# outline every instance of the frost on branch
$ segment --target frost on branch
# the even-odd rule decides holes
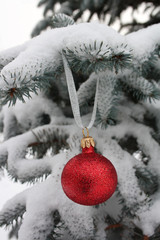
[[[157,50],[160,40],[160,25],[155,25],[149,28],[124,36],[120,35],[105,25],[87,23],[75,25],[48,31],[23,45],[0,54],[0,64],[3,65],[0,78],[1,97],[3,103],[12,102],[17,104],[9,108],[5,105],[1,110],[4,127],[5,140],[0,146],[0,167],[6,167],[11,177],[22,182],[37,183],[29,189],[9,201],[1,211],[0,225],[12,225],[15,219],[24,217],[19,232],[19,240],[42,240],[59,239],[63,240],[106,239],[110,240],[110,230],[114,229],[116,224],[122,227],[123,235],[116,227],[114,235],[117,239],[125,240],[129,237],[136,240],[136,229],[140,227],[142,234],[142,240],[145,236],[158,236],[156,230],[160,223],[160,210],[158,179],[160,175],[160,169],[158,163],[160,152],[160,135],[159,109],[153,103],[149,104],[146,100],[159,99],[159,83],[158,74],[151,79],[150,75],[155,73],[158,67],[159,61]],[[97,77],[100,81],[98,101],[98,109],[97,120],[109,128],[102,130],[98,127],[92,129],[90,135],[94,137],[97,150],[113,163],[118,173],[118,190],[112,198],[103,204],[93,207],[85,207],[74,203],[65,196],[62,190],[60,182],[62,169],[68,160],[80,152],[80,135],[72,116],[62,61],[61,51],[63,51],[70,65],[78,92],[79,102],[82,108],[87,102],[88,106],[87,114],[83,116],[84,120],[90,119],[96,87]],[[28,158],[28,151],[32,150],[32,158]],[[157,122],[153,129],[151,121]],[[24,105],[18,100],[26,100]],[[147,183],[144,188],[144,177]],[[26,99],[31,95],[31,100]],[[150,181],[153,176],[155,181]],[[155,56],[153,62],[151,56]]]
[[[107,123],[112,120],[109,119],[113,119],[115,118],[114,113],[114,108],[113,106],[115,105],[117,97],[116,86],[116,79],[114,78],[114,74],[113,76],[108,73],[108,76],[104,75],[100,75],[99,90],[98,100],[98,104],[97,109],[99,117],[99,125],[100,123],[101,127],[106,126],[106,122]]]
[[[15,104],[17,97],[24,102],[24,96],[30,97],[30,92],[37,92],[39,88],[46,88],[47,79],[45,76],[51,75],[49,83],[53,83],[58,71],[59,77],[63,72],[62,58],[61,55],[62,50],[65,51],[66,56],[71,66],[72,70],[89,74],[95,71],[101,71],[105,72],[109,69],[118,73],[124,70],[122,69],[129,68],[131,72],[134,66],[139,66],[139,61],[146,61],[154,51],[159,41],[159,36],[157,33],[159,29],[159,25],[155,25],[147,29],[142,30],[137,33],[130,34],[126,37],[120,35],[110,28],[104,25],[88,23],[80,24],[51,30],[31,40],[19,48],[14,48],[10,50],[10,56],[8,51],[2,53],[2,59],[0,64],[7,62],[8,64],[4,66],[1,72],[1,79],[0,84],[1,92],[4,103],[9,101]],[[144,35],[150,39],[144,46],[145,40]],[[152,38],[149,36],[155,36]]]
[[[65,196],[62,190],[60,183],[61,174],[63,167],[68,159],[77,154],[77,148],[79,148],[80,138],[77,134],[77,127],[73,128],[73,124],[66,126],[61,125],[53,126],[43,126],[34,130],[35,135],[31,132],[26,133],[10,139],[3,143],[0,150],[1,155],[8,151],[7,163],[10,174],[22,181],[27,181],[36,177],[50,174],[50,176],[43,182],[37,184],[25,192],[26,211],[22,225],[19,232],[19,240],[34,239],[45,239],[53,230],[58,234],[62,234],[61,239],[82,239],[96,236],[97,234],[101,236],[106,236],[107,234],[104,229],[108,226],[104,224],[104,220],[109,214],[119,222],[118,214],[122,213],[123,217],[122,224],[126,224],[125,219],[132,217],[132,221],[143,229],[145,234],[152,235],[154,232],[154,226],[157,226],[160,220],[158,216],[155,218],[154,212],[159,204],[157,193],[148,197],[141,188],[135,174],[136,168],[146,167],[143,163],[138,161],[129,153],[125,151],[119,146],[118,141],[128,135],[135,137],[145,154],[150,156],[151,159],[148,166],[154,174],[160,175],[160,170],[157,166],[157,159],[160,152],[160,148],[158,144],[151,136],[150,128],[143,125],[133,120],[132,116],[139,118],[138,114],[139,108],[130,103],[130,106],[125,106],[121,107],[119,118],[122,122],[113,127],[109,127],[105,131],[98,130],[94,128],[90,134],[95,138],[97,149],[105,156],[112,161],[118,173],[118,192],[118,196],[114,195],[112,199],[101,205],[97,208],[82,206],[74,203]],[[50,127],[53,137],[57,130],[60,137],[67,133],[69,137],[68,140],[72,150],[65,153],[61,153],[52,157],[46,157],[39,159],[26,160],[23,156],[25,149],[30,144],[38,140],[34,137],[37,136],[41,129],[49,129]],[[2,211],[1,215],[3,219],[2,225],[7,221],[7,217],[10,211],[15,212],[15,216],[19,215],[19,210],[9,202]],[[60,215],[58,226],[54,226],[55,211],[58,211]],[[142,116],[147,111],[143,106]],[[123,211],[123,204],[128,210]],[[98,228],[95,233],[94,223]],[[152,204],[152,196],[156,198]],[[122,205],[117,202],[122,200]],[[144,138],[148,140],[144,144]],[[156,153],[151,150],[157,149]],[[151,217],[147,217],[150,212]],[[40,139],[44,142],[45,138]],[[102,230],[101,226],[105,226]],[[131,111],[131,106],[134,111]],[[73,145],[73,138],[75,144]]]

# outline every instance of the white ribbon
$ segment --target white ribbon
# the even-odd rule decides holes
[[[69,94],[71,105],[75,121],[77,125],[81,128],[85,128],[87,126],[83,126],[82,120],[80,114],[80,109],[77,95],[74,81],[72,73],[70,67],[66,58],[64,54],[62,52],[62,56],[65,73],[66,77]],[[97,107],[98,95],[98,91],[99,79],[98,77],[97,81],[95,97],[93,110],[92,114],[91,119],[87,127],[89,129],[93,126],[96,116]]]

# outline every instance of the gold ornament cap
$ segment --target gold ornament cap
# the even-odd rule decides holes
[[[90,136],[89,135],[89,131],[87,127],[85,127],[85,128],[87,132],[87,136],[85,136],[84,132],[84,128],[82,129],[83,137],[81,141],[81,147],[83,148],[87,148],[85,147],[90,148],[90,146],[94,147],[95,145],[94,139]]]

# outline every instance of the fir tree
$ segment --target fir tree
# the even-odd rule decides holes
[[[159,68],[160,62],[160,23],[126,36],[122,36],[111,28],[103,24],[87,23],[76,24],[71,17],[61,14],[54,17],[57,28],[50,30],[20,46],[1,52],[0,57],[1,72],[0,81],[0,99],[3,106],[0,115],[0,119],[5,141],[0,146],[0,162],[1,168],[6,168],[13,180],[18,181],[32,183],[31,187],[8,201],[0,213],[0,226],[12,226],[12,234],[18,230],[18,240],[70,240],[74,239],[83,240],[155,240],[160,239],[160,196],[159,184],[160,170],[158,163],[160,154],[159,117],[159,103],[160,93],[159,86],[160,72]],[[97,151],[112,161],[118,173],[118,186],[116,192],[109,201],[96,206],[89,207],[76,204],[68,199],[63,193],[60,183],[61,173],[64,166],[69,159],[80,152],[81,130],[77,127],[73,118],[68,93],[62,58],[62,53],[66,57],[75,80],[83,120],[87,122],[91,115],[96,88],[97,79],[99,79],[98,103],[96,120],[90,134],[95,138]]]

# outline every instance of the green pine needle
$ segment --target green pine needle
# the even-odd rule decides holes
[[[147,101],[147,99],[150,103],[155,100],[159,100],[160,98],[160,91],[153,82],[150,82],[145,79],[141,77],[141,78],[134,77],[131,75],[128,77],[123,77],[123,79],[119,79],[119,84],[118,82],[117,88],[118,88],[130,95],[137,101]]]
[[[15,105],[15,104],[17,100],[18,99],[22,101],[23,102],[25,102],[24,96],[30,98],[31,98],[30,92],[34,92],[34,91],[33,87],[30,87],[24,86],[20,88],[15,87],[5,90],[1,90],[1,95],[2,101],[1,99],[1,104],[4,105],[8,103],[9,103],[9,107],[11,105]]]
[[[110,47],[109,46],[104,44],[103,42],[97,43],[97,41],[93,41],[95,42],[91,44],[83,44],[73,48],[73,49],[66,48],[63,51],[66,56],[68,60],[72,70],[76,72],[81,72],[85,74],[91,74],[92,72],[96,72],[96,73],[104,71],[107,69],[111,70],[115,70],[116,74],[120,69],[121,71],[125,68],[127,68],[131,67],[131,63],[132,59],[131,50],[128,50],[126,44],[125,46],[121,45],[120,48],[124,50],[118,50],[118,45],[117,47],[117,51],[115,51]]]
[[[111,125],[112,126],[116,124],[116,117],[117,111],[115,107],[113,106],[110,110],[108,115],[106,116],[107,117],[102,119],[97,108],[97,111],[95,123],[96,127],[97,125],[100,126],[100,128],[105,129],[109,126],[107,125]]]
[[[0,226],[4,226],[6,227],[13,224],[14,221],[18,221],[19,216],[21,218],[22,218],[24,213],[25,213],[26,209],[27,208],[23,205],[19,203],[14,209],[9,209],[8,207],[8,211],[7,209],[4,213],[1,213],[0,220]]]
[[[65,14],[61,13],[57,14],[55,14],[51,21],[51,26],[52,28],[56,28],[67,27],[69,25],[74,25],[75,23],[73,19],[74,18],[72,18],[69,16]]]
[[[16,84],[10,88],[10,86],[8,85],[6,90],[0,90],[1,100],[1,104],[4,105],[8,103],[9,103],[9,107],[11,105],[15,105],[17,100],[17,99],[23,102],[25,102],[25,97],[30,98],[31,98],[31,93],[39,94],[38,93],[38,89],[40,90],[48,88],[50,85],[50,83],[48,79],[45,79],[43,76],[42,78],[36,77],[37,78],[32,78],[32,80],[27,82],[24,81],[20,82],[18,88]]]
[[[135,174],[138,179],[138,182],[141,189],[142,190],[148,195],[149,195],[149,196],[153,194],[157,191],[159,186],[158,181],[158,177],[152,173],[146,168],[136,168]]]

